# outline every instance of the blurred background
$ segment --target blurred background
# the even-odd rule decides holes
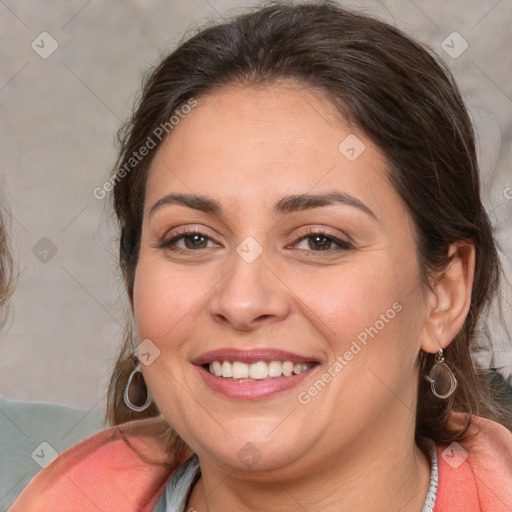
[[[123,288],[116,266],[116,237],[109,211],[109,198],[95,199],[93,189],[101,187],[115,161],[115,133],[129,114],[143,74],[182,39],[206,22],[239,13],[254,3],[236,0],[126,0],[120,3],[95,0],[38,1],[0,0],[0,182],[2,201],[10,210],[15,256],[19,274],[11,317],[0,336],[0,394],[10,399],[51,402],[97,410],[104,409],[108,380],[120,342],[126,311]],[[435,50],[448,63],[461,88],[475,124],[479,146],[483,194],[502,249],[502,259],[509,283],[512,275],[512,156],[511,151],[512,117],[512,0],[388,0],[377,2],[339,2],[391,22]],[[503,331],[496,329],[497,364],[512,370],[511,357]],[[507,323],[512,328],[509,288],[503,302]]]

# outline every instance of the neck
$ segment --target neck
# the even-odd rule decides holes
[[[430,481],[430,465],[428,459],[413,441],[407,443],[396,434],[379,436],[378,442],[370,443],[365,439],[340,454],[333,454],[330,459],[308,465],[307,474],[295,475],[288,471],[280,470],[265,472],[252,479],[227,471],[220,471],[216,465],[201,460],[201,477],[192,492],[187,510],[193,508],[199,511],[217,512],[227,510],[259,512],[298,511],[319,512],[364,510],[370,512],[386,510],[399,510],[403,512],[421,512]],[[382,446],[382,439],[387,439],[386,445]]]

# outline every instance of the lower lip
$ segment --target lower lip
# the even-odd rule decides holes
[[[258,380],[246,382],[242,382],[230,380],[220,377],[214,376],[201,366],[196,366],[201,376],[207,385],[213,390],[230,398],[251,400],[252,399],[259,399],[266,398],[295,387],[314,372],[319,365],[315,365],[310,368],[301,374],[288,377],[277,377],[266,380]]]

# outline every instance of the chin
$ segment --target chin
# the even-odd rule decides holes
[[[278,427],[283,420],[283,416],[279,418],[259,420],[252,419],[244,421],[237,420],[225,423],[226,430],[221,429],[218,425],[214,428],[211,424],[197,433],[195,439],[191,439],[189,444],[199,457],[212,460],[217,464],[236,471],[248,471],[252,472],[277,470],[288,465],[301,458],[308,451],[306,445],[313,445],[313,440],[304,438],[305,429],[298,426],[291,431],[289,425]]]

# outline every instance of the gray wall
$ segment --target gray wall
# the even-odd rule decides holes
[[[14,242],[20,275],[10,323],[4,328],[0,342],[0,393],[12,399],[48,401],[97,409],[103,408],[107,381],[119,343],[123,316],[123,292],[115,266],[115,241],[106,201],[96,200],[91,191],[102,184],[115,158],[114,134],[129,112],[144,70],[181,39],[185,32],[213,17],[218,18],[250,3],[234,0],[191,0],[63,1],[0,1],[0,107],[1,111],[0,148],[1,185],[11,210]],[[476,124],[482,168],[484,196],[503,248],[503,262],[510,281],[512,245],[511,213],[512,209],[511,135],[512,131],[512,0],[456,0],[448,2],[433,0],[389,0],[380,2],[345,2],[393,23],[437,50],[450,65],[463,91]],[[498,346],[498,362],[511,365],[510,353]],[[446,37],[457,31],[469,46],[459,57],[464,41]],[[53,42],[41,32],[48,32],[59,46],[49,57]],[[440,46],[445,39],[450,48],[451,56]],[[510,302],[505,302],[507,318],[510,326]]]

